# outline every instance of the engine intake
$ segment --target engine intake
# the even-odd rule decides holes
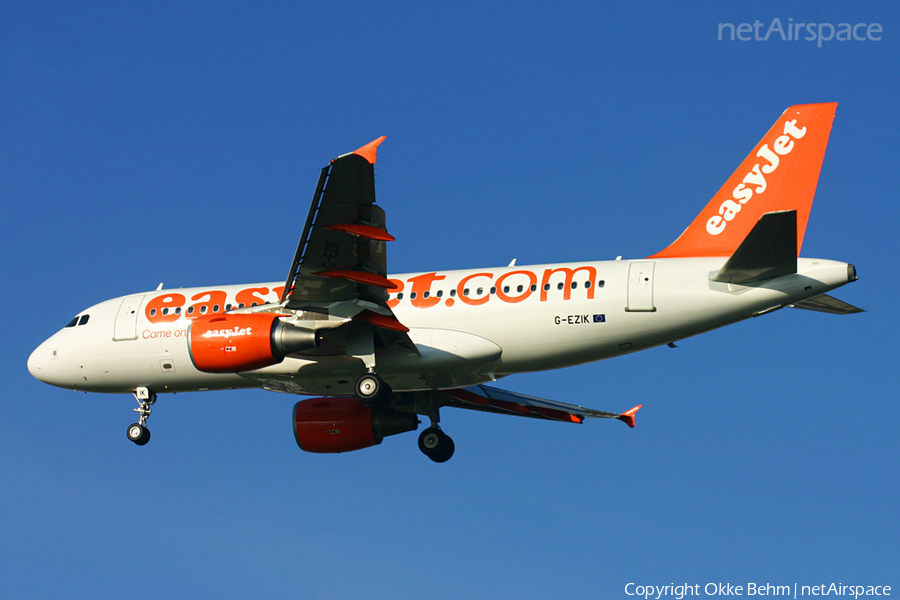
[[[295,404],[293,412],[293,430],[298,446],[305,451],[317,453],[336,453],[352,451],[380,444],[385,437],[417,429],[419,421],[416,415],[387,409],[372,409],[357,398],[349,397],[327,397],[303,400]]]
[[[197,369],[208,373],[230,373],[254,370],[279,363],[288,355],[318,346],[320,339],[316,331],[295,326],[280,320],[284,315],[272,313],[255,313],[251,314],[229,314],[197,318],[190,324],[188,332],[188,346],[191,359]]]

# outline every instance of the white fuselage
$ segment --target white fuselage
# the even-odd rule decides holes
[[[607,358],[665,344],[817,296],[851,281],[846,262],[798,258],[798,273],[746,286],[713,282],[710,278],[723,266],[726,257],[606,261],[405,274],[389,278],[399,287],[391,292],[388,303],[420,352],[397,346],[376,349],[378,372],[395,391],[453,388],[481,383],[514,373],[559,368]],[[99,392],[129,392],[142,385],[159,393],[254,387],[311,395],[352,395],[354,381],[365,369],[361,361],[342,353],[293,355],[273,366],[241,374],[212,374],[196,370],[189,354],[187,330],[192,318],[238,308],[278,302],[283,283],[255,284],[153,291],[107,300],[82,311],[88,322],[64,328],[40,345],[28,359],[28,368],[39,380],[68,389]]]

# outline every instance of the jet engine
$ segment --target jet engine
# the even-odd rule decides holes
[[[289,354],[314,348],[319,344],[319,337],[316,331],[292,325],[281,320],[284,315],[272,313],[252,313],[248,314],[228,314],[198,318],[191,323],[188,330],[188,347],[192,362],[198,370],[211,373],[230,373],[254,370],[279,363]]]
[[[352,451],[380,444],[385,437],[417,429],[419,421],[416,415],[387,409],[373,409],[354,397],[327,397],[303,400],[295,404],[293,412],[293,430],[298,446],[305,451],[319,453],[336,453]]]

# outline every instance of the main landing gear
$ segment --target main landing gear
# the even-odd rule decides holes
[[[440,425],[439,406],[435,392],[431,392],[428,396],[424,407],[431,420],[431,426],[423,431],[418,438],[418,448],[434,462],[441,463],[448,461],[454,453],[455,445],[451,437],[441,430]]]
[[[142,446],[149,442],[151,435],[149,429],[145,426],[151,412],[150,406],[156,402],[156,394],[145,387],[138,387],[133,394],[140,407],[133,410],[141,415],[139,421],[128,426],[127,433],[128,438],[137,445]]]
[[[433,426],[424,430],[420,435],[418,441],[419,449],[434,462],[441,463],[445,462],[451,458],[455,450],[455,445],[452,439],[437,426]]]
[[[387,386],[384,382],[374,371],[370,371],[359,377],[355,385],[355,395],[362,401],[368,404],[375,403],[383,397]]]
[[[423,431],[418,438],[418,448],[434,462],[441,463],[448,461],[453,455],[455,450],[455,445],[452,439],[440,429],[439,406],[436,395],[433,393],[419,396],[416,406],[418,414],[427,414],[431,420],[431,426]],[[371,408],[386,408],[390,404],[392,393],[390,386],[383,381],[373,370],[369,370],[356,381],[355,388],[355,396]]]

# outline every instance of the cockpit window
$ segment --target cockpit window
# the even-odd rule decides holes
[[[76,326],[78,319],[78,317],[76,316],[69,322],[65,326],[65,328],[73,327]]]
[[[86,315],[82,315],[78,322],[78,326],[84,325],[88,322],[89,318],[89,314],[84,314]]]

